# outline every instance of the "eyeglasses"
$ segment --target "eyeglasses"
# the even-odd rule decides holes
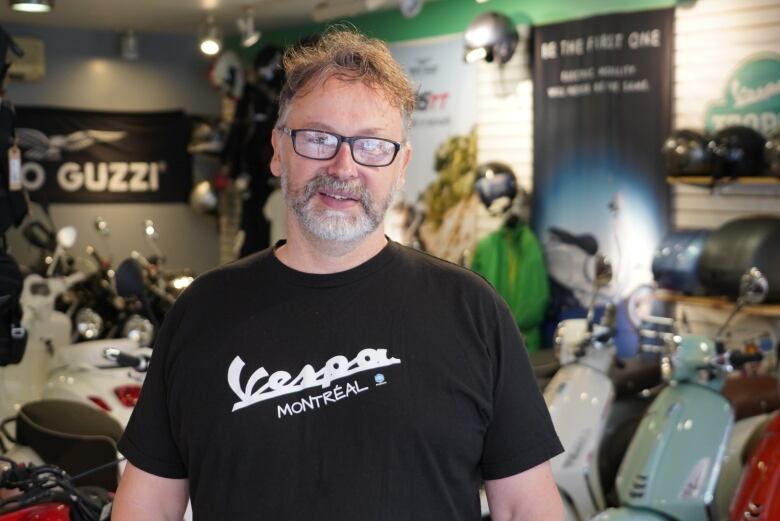
[[[330,160],[336,156],[342,143],[347,142],[350,146],[352,158],[357,164],[373,167],[381,167],[390,165],[394,160],[401,146],[398,142],[381,138],[356,136],[357,137],[346,137],[334,133],[311,129],[293,129],[282,127],[282,131],[291,137],[294,151],[299,155],[306,158],[317,160]]]

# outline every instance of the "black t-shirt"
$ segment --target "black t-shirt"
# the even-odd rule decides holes
[[[532,372],[518,330],[506,305],[484,279],[465,269],[391,242],[379,254],[356,268],[334,274],[306,274],[287,268],[269,249],[199,277],[172,308],[159,335],[143,390],[119,448],[136,467],[162,477],[188,478],[195,517],[200,520],[241,519],[372,521],[409,520],[446,521],[479,519],[478,487],[483,479],[496,479],[516,474],[551,458],[562,450]]]

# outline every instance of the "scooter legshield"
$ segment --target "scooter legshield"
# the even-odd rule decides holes
[[[587,519],[605,507],[599,476],[597,458],[599,445],[614,397],[614,391],[610,379],[603,373],[582,364],[570,364],[561,368],[545,390],[544,395],[554,426],[566,451],[551,460],[553,476],[566,501],[577,513],[575,518]]]
[[[592,521],[668,521],[668,518],[650,511],[647,511],[639,509],[636,510],[628,508],[612,508],[603,512],[593,519]]]
[[[733,423],[733,412],[726,399],[714,391],[699,385],[682,384],[665,388],[649,408],[636,433],[620,468],[616,482],[619,498],[622,505],[654,511],[681,521],[708,521],[707,508],[712,502],[720,470],[720,465],[725,452]]]

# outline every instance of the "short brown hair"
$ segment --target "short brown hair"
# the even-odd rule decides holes
[[[410,128],[412,115],[416,102],[415,94],[407,77],[398,63],[391,54],[386,44],[380,40],[368,37],[355,31],[341,27],[329,29],[311,43],[288,47],[283,55],[283,65],[286,76],[286,81],[280,93],[278,125],[287,118],[292,100],[297,96],[305,93],[318,83],[334,77],[344,81],[359,81],[374,89],[381,90],[390,104],[400,110],[404,124],[404,134]]]

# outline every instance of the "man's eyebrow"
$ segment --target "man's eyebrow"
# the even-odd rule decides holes
[[[300,128],[304,128],[322,130],[335,133],[340,134],[335,128],[323,122],[317,121],[305,121]],[[370,127],[361,129],[353,135],[364,136],[370,136],[379,133],[387,132],[387,129],[376,127]]]

